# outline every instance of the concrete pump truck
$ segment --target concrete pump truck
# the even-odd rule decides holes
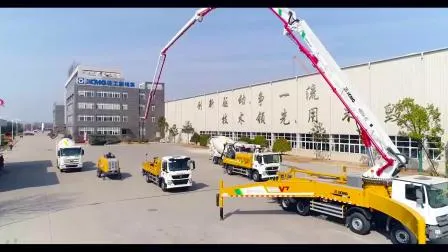
[[[298,18],[293,10],[286,8],[270,8],[271,12],[276,16],[283,25],[283,32],[308,59],[354,119],[361,132],[363,143],[371,160],[371,167],[361,175],[342,174],[338,175],[318,173],[314,171],[292,168],[285,172],[279,172],[276,180],[224,187],[222,179],[215,199],[222,221],[223,215],[224,198],[265,197],[277,198],[282,208],[288,211],[293,211],[303,216],[313,213],[320,213],[344,219],[348,227],[355,233],[362,235],[366,234],[382,219],[393,243],[400,244],[424,244],[429,240],[439,239],[448,235],[448,179],[437,177],[419,175],[399,177],[400,171],[407,165],[408,159],[400,153],[374,116],[351,87],[349,80],[305,21]],[[177,33],[161,51],[148,103],[150,104],[158,85],[168,49],[192,26],[200,21],[215,8],[203,8],[198,10],[182,29]],[[374,150],[381,156],[380,160],[372,158]],[[146,106],[145,119],[150,106]]]

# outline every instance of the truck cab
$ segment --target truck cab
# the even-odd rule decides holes
[[[256,168],[259,172],[262,180],[263,179],[268,179],[277,177],[277,172],[279,171],[282,160],[281,156],[279,153],[269,152],[255,152],[253,156],[254,160],[254,168]]]
[[[195,168],[195,162],[188,157],[184,156],[166,156],[168,157],[163,157],[162,161],[161,176],[166,184],[167,189],[183,187],[188,187],[192,186],[192,172]]]
[[[67,147],[65,148],[59,148],[57,151],[57,167],[62,171],[64,171],[70,169],[76,169],[80,170],[83,166],[83,162],[82,157],[84,155],[84,151],[82,147]]]
[[[426,234],[428,240],[436,240],[448,236],[448,181],[446,178],[418,175],[395,178],[392,183],[392,198],[397,201],[415,210],[425,219],[426,225]],[[396,233],[396,239],[404,239],[405,237],[400,237],[402,234]]]

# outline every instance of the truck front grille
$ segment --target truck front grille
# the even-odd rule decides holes
[[[442,216],[436,217],[436,220],[439,226],[443,226],[448,225],[448,215],[444,215]]]
[[[277,171],[278,169],[278,167],[266,167],[266,171]]]
[[[184,174],[182,175],[173,175],[172,178],[175,179],[187,179],[189,176],[189,174]]]
[[[188,179],[183,179],[179,180],[172,180],[172,181],[174,185],[178,185],[187,184],[188,183]]]
[[[277,171],[266,171],[266,174],[269,175],[276,175],[277,173]]]

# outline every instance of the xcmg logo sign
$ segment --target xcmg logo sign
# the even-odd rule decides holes
[[[107,86],[126,87],[131,87],[131,88],[135,87],[135,82],[116,81],[108,80],[94,79],[90,79],[79,77],[77,79],[77,84],[82,85],[88,85],[103,86]]]

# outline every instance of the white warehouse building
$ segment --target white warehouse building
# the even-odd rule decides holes
[[[197,133],[203,134],[228,136],[236,140],[243,136],[253,137],[257,135],[263,135],[272,143],[278,137],[286,138],[292,145],[294,153],[305,156],[315,156],[314,148],[321,148],[327,158],[334,160],[362,162],[365,156],[363,147],[353,121],[349,123],[342,120],[345,111],[342,104],[319,74],[311,74],[292,78],[251,85],[245,87],[165,102],[165,117],[170,126],[175,124],[179,130],[189,120]],[[445,132],[441,138],[444,144],[448,143],[448,48],[441,49],[342,68],[352,83],[352,87],[374,114],[395,143],[400,151],[411,158],[411,166],[415,167],[417,155],[417,144],[406,137],[398,137],[398,127],[392,122],[385,123],[385,106],[406,97],[413,97],[418,104],[425,105],[432,102],[441,112],[442,126]],[[310,133],[314,121],[321,122],[330,138],[330,144],[314,144]],[[429,148],[429,153],[437,162],[439,171],[445,173],[445,153]],[[188,141],[185,136],[179,134],[176,141]]]

